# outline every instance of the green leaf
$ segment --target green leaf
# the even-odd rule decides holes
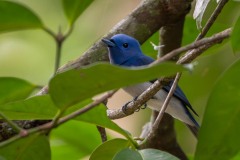
[[[239,140],[240,130],[239,126],[240,120],[240,87],[239,78],[240,60],[239,60],[225,71],[216,84],[211,94],[206,107],[201,129],[199,133],[199,139],[195,156],[195,160],[207,160],[211,159],[224,160],[233,158],[238,152],[240,147],[240,138]]]
[[[0,105],[0,111],[10,119],[15,120],[23,120],[42,119],[52,119],[57,113],[58,109],[52,101],[49,95],[44,95],[40,96],[35,96],[28,99],[15,102],[2,105]],[[91,99],[87,99],[73,106],[68,110],[66,112],[64,115],[70,114],[70,113],[75,111],[83,107],[92,102],[92,100]]]
[[[108,64],[97,64],[80,69],[73,69],[57,75],[50,81],[49,92],[54,102],[59,108],[63,108],[74,105],[78,102],[91,97],[97,94],[110,90],[133,84],[149,80],[154,79],[161,76],[167,76],[172,75],[177,72],[183,71],[185,69],[181,65],[177,65],[173,63],[163,63],[150,67],[144,67],[126,68],[115,66]]]
[[[108,118],[106,112],[106,106],[105,106],[101,104],[100,105],[77,117],[76,119],[79,120],[90,123],[107,128],[111,129],[121,134],[131,141],[134,145],[135,143],[135,142],[132,138],[129,133],[124,130]]]
[[[186,18],[184,23],[183,36],[184,34],[182,42],[184,46],[185,45],[192,43],[196,38],[199,33],[199,32],[196,27],[196,22],[192,17],[186,16]]]
[[[239,153],[230,160],[239,160],[240,158],[240,152],[237,152]]]
[[[178,158],[166,152],[160,150],[154,149],[144,149],[139,151],[143,157],[143,160],[156,160],[158,159],[161,160],[159,159],[164,160],[179,160]]]
[[[52,119],[55,114],[57,113],[57,109],[51,99],[49,95],[45,95],[43,96],[38,96],[30,98],[29,99],[15,102],[6,104],[4,105],[0,105],[0,111],[10,119],[17,120],[23,120],[42,119]]]
[[[43,27],[43,25],[39,17],[32,11],[26,7],[20,4],[14,2],[6,1],[0,1],[0,33],[3,32],[18,30],[23,29],[28,29],[39,28]]]
[[[90,160],[112,160],[115,154],[121,150],[122,149],[127,147],[129,143],[128,142],[127,140],[118,138],[119,139],[114,139],[107,141],[102,144],[97,148],[94,151],[91,155],[89,159]]]
[[[136,151],[128,148],[126,148],[124,149],[119,152],[114,156],[113,160],[143,160],[143,159],[139,152]]]
[[[24,99],[28,97],[36,87],[36,86],[24,80],[16,78],[10,77],[0,77],[0,104],[9,103],[7,102],[16,101],[22,99]]]
[[[49,142],[47,136],[39,134],[33,134],[35,135],[28,136],[24,138],[22,138],[7,145],[1,146],[0,144],[0,159],[7,160],[50,160],[51,158],[50,147]]]
[[[93,1],[94,0],[70,0],[72,1],[66,0],[62,0],[62,2],[65,14],[68,19],[70,24],[72,25],[76,20],[82,13]]]
[[[239,17],[234,27],[233,31],[231,35],[231,41],[232,47],[234,52],[240,51],[240,44],[239,46],[240,39],[240,35],[239,37],[240,33],[240,17]]]
[[[90,125],[86,123],[79,121],[75,121],[73,120],[68,122],[53,130],[52,129],[51,136],[51,143],[52,159],[61,160],[66,160],[66,156],[68,157],[67,159],[82,159],[87,156],[91,154],[94,149],[100,144],[101,144],[101,140],[96,127],[95,125]]]

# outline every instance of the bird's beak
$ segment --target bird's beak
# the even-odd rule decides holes
[[[115,47],[117,45],[115,43],[108,39],[103,38],[102,41],[103,42],[109,47]]]

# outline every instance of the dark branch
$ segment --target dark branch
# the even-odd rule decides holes
[[[97,128],[100,134],[102,142],[103,144],[106,140],[107,142],[107,136],[105,128],[100,126],[97,126]]]

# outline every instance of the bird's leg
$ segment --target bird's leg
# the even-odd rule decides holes
[[[144,103],[142,107],[141,105],[141,109],[146,109],[147,107],[147,103]]]
[[[122,107],[122,110],[125,114],[127,110],[127,106],[129,103],[137,100],[138,96],[136,96],[133,100],[128,102]],[[145,109],[147,106],[146,102],[144,105],[136,110],[135,111],[135,112],[139,112],[141,108],[142,109]]]

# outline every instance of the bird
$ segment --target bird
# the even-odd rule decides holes
[[[134,38],[125,34],[117,34],[108,39],[103,37],[102,41],[107,46],[109,59],[111,64],[124,67],[133,67],[146,66],[152,63],[154,59],[144,54],[141,50],[140,43]],[[165,112],[169,114],[173,117],[185,123],[195,136],[197,137],[198,131],[200,127],[198,123],[195,119],[193,115],[199,116],[193,108],[186,96],[179,86],[177,85],[172,97]],[[172,81],[167,85],[163,86],[161,90],[156,93],[150,100],[146,102],[147,106],[153,110],[160,111],[162,105],[167,96],[173,82]],[[134,98],[138,97],[142,93],[150,86],[154,83],[155,80],[150,80],[152,81],[137,84],[135,85],[124,87],[123,90],[129,94]]]

